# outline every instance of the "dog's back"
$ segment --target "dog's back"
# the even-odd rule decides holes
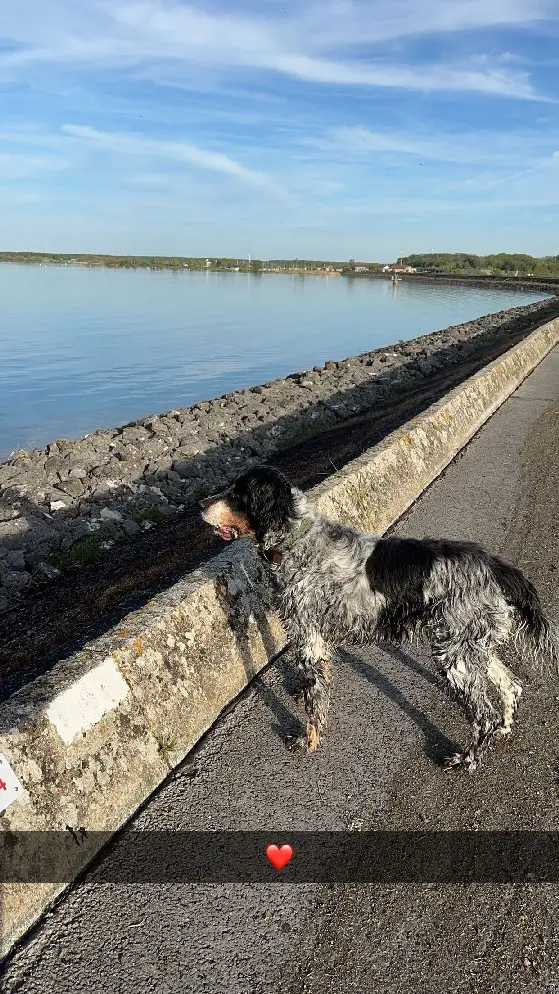
[[[367,576],[372,587],[384,596],[387,603],[378,622],[383,638],[399,640],[423,625],[428,629],[430,617],[437,622],[446,621],[449,627],[465,631],[475,623],[483,628],[489,626],[496,642],[501,644],[511,634],[522,638],[533,654],[559,662],[558,643],[555,626],[545,615],[537,591],[519,569],[475,543],[427,538],[420,539],[390,537],[379,539],[366,564]],[[478,630],[477,639],[486,633]]]

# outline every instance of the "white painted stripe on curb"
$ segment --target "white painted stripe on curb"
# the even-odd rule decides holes
[[[47,716],[64,742],[70,745],[77,736],[95,724],[107,713],[123,701],[130,694],[130,688],[123,678],[113,659],[109,657],[82,677],[73,685],[53,699],[46,712]]]
[[[4,755],[0,752],[0,813],[4,811],[15,801],[23,797],[24,793],[22,786]]]

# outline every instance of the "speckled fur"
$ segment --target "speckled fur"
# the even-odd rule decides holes
[[[474,731],[468,748],[448,758],[447,765],[474,769],[496,734],[510,734],[523,685],[499,659],[499,650],[511,641],[534,656],[559,661],[557,630],[544,616],[536,590],[517,568],[472,543],[428,539],[418,540],[364,534],[324,518],[311,503],[278,472],[264,466],[241,476],[228,491],[204,502],[203,516],[215,526],[215,509],[220,501],[245,521],[244,534],[254,534],[264,558],[269,561],[284,627],[302,675],[307,723],[306,735],[288,740],[290,749],[315,750],[328,720],[331,674],[330,665],[336,646],[386,640],[397,642],[419,638],[427,641],[453,695],[461,702]],[[495,689],[500,705],[498,710],[489,697],[489,683]]]

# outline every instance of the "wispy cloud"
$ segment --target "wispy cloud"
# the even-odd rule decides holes
[[[83,0],[79,5],[66,0],[51,0],[48,19],[40,16],[37,0],[22,0],[3,16],[2,33],[13,48],[0,55],[0,71],[9,76],[28,72],[38,65],[127,68],[160,74],[162,65],[169,81],[190,80],[197,67],[216,71],[237,68],[275,73],[312,83],[418,90],[424,92],[438,90],[469,91],[524,99],[536,96],[527,72],[505,67],[498,55],[481,66],[470,65],[467,59],[447,61],[419,59],[419,64],[400,63],[380,48],[383,43],[440,33],[451,35],[461,31],[510,25],[519,27],[537,25],[552,8],[546,0],[430,0],[396,0],[391,4],[344,0],[282,5],[271,13],[258,6],[256,14],[209,13],[193,5],[161,0]]]
[[[189,143],[156,140],[114,132],[102,132],[87,126],[67,124],[61,129],[69,136],[89,143],[98,148],[128,156],[147,156],[160,158],[231,176],[283,199],[288,197],[288,192],[275,180],[261,172],[252,170],[223,154],[205,150]]]
[[[459,164],[483,164],[493,167],[518,167],[519,162],[537,162],[542,155],[549,155],[559,136],[535,130],[529,131],[481,131],[473,129],[469,132],[450,130],[437,132],[407,128],[374,131],[361,125],[334,127],[325,134],[299,137],[295,140],[305,146],[346,161],[373,161],[385,155]]]
[[[3,151],[0,155],[0,179],[4,180],[13,179],[21,179],[50,172],[55,173],[69,169],[71,165],[71,161],[62,157],[50,155],[7,153]]]
[[[468,91],[524,99],[536,99],[536,95],[530,83],[528,74],[495,70],[479,71],[466,68],[462,69],[442,64],[417,69],[404,66],[368,63],[357,64],[321,59],[302,55],[281,53],[267,60],[266,68],[274,69],[302,80],[318,83],[368,87],[377,87],[416,90],[430,92],[438,90],[447,91]]]
[[[460,32],[501,27],[535,25],[557,14],[552,0],[448,0],[394,0],[389,4],[378,3],[372,4],[364,0],[351,1],[341,0],[327,6],[328,17],[320,17],[324,7],[313,3],[302,18],[319,45],[337,45],[351,43],[374,43],[435,34],[447,35]]]

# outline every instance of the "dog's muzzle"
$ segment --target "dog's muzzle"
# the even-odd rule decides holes
[[[221,524],[219,521],[212,520],[211,507],[217,505],[225,500],[224,496],[220,495],[214,495],[199,501],[202,519],[211,526],[216,536],[220,537],[223,541],[230,542],[238,538],[240,533],[234,526]]]

